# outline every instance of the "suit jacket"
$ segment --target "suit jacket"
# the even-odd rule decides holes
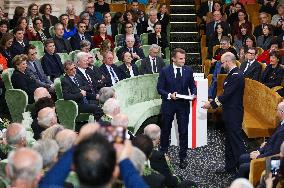
[[[42,58],[42,67],[46,75],[49,76],[52,81],[56,78],[60,76],[64,73],[64,69],[60,58],[58,54],[51,55],[47,53],[45,53],[45,54]]]
[[[27,68],[25,72],[28,75],[34,79],[35,79],[38,86],[38,87],[42,87],[49,88],[52,83],[53,85],[53,83],[45,74],[42,67],[41,63],[37,60],[36,59],[35,64],[36,68],[35,68],[33,63],[29,61],[27,61]],[[38,70],[38,72],[36,71]],[[36,69],[37,67],[37,70]]]
[[[57,37],[58,36],[54,36],[54,38],[53,38],[56,49],[56,53],[70,53],[72,50],[69,40]]]
[[[87,70],[85,70],[85,73],[88,74],[88,75],[91,79],[92,84],[91,85],[89,84],[90,86],[91,88],[92,86],[93,91],[96,92],[97,88],[96,84],[96,80],[90,75],[89,74]],[[83,72],[80,71],[80,69],[76,68],[76,74],[80,75],[82,79],[83,79],[85,83],[90,83],[89,82],[87,79],[84,75]]]
[[[264,35],[262,35],[258,37],[256,42],[256,46],[260,47],[264,50],[270,49],[269,48],[270,44],[272,39],[273,39],[273,36],[272,35],[268,36],[268,37],[264,42]]]
[[[262,35],[263,35],[262,26],[262,24],[255,26],[254,30],[253,35],[257,38]]]
[[[216,26],[215,21],[211,21],[213,22],[209,22],[206,26],[206,37],[208,42],[209,37],[213,34],[215,30],[214,26],[215,24]],[[230,27],[228,23],[223,21],[219,22],[224,26],[224,32],[226,33],[230,33]]]
[[[29,42],[26,40],[23,41],[25,45],[25,47],[23,47],[20,43],[15,40],[14,41],[11,47],[11,54],[13,59],[16,55],[25,54],[26,54],[26,51],[29,45]]]
[[[113,40],[114,38],[115,40],[115,37],[118,33],[118,25],[115,23],[111,23],[111,27],[112,35],[111,34]]]
[[[204,1],[206,2],[201,3],[199,10],[197,12],[198,17],[200,17],[202,19],[203,16],[207,16],[206,15],[209,11],[208,1]],[[213,6],[215,2],[213,0],[212,6],[212,10],[213,10]]]
[[[78,32],[73,36],[71,37],[70,42],[71,46],[73,50],[81,50],[80,46],[80,42],[82,41],[78,33]],[[91,48],[95,47],[94,46],[93,41],[91,37],[88,33],[86,33],[84,34],[85,40],[88,40],[91,44]]]
[[[21,72],[17,70],[15,70],[12,75],[11,77],[11,81],[14,88],[16,89],[20,89],[26,92],[28,96],[29,105],[30,104],[34,102],[34,92],[37,87],[36,85],[36,81],[28,75]]]
[[[275,131],[264,146],[265,147],[263,147],[259,149],[260,155],[256,158],[260,158],[269,156],[274,155],[280,153],[280,147],[282,143],[284,140],[284,125],[279,124]]]
[[[51,26],[53,26],[60,21],[58,19],[56,16],[50,15],[50,17],[49,15],[50,19],[47,19],[45,15],[42,15],[43,23],[43,27],[48,30]]]
[[[156,33],[149,33],[148,38],[148,44],[150,45],[155,44],[159,45],[162,49],[162,51],[165,55],[165,49],[168,45],[167,37],[165,33],[161,33],[161,38],[157,38],[159,39],[157,41]]]
[[[261,82],[265,85],[270,88],[277,86],[281,86],[282,81],[284,76],[284,69],[280,67],[279,63],[273,70],[271,63],[270,65],[267,65],[264,71],[263,70],[262,78]]]
[[[167,27],[169,23],[170,19],[170,18],[169,14],[164,14],[163,19],[161,19],[161,13],[158,13],[157,15],[160,23],[161,23],[162,28],[162,32],[165,33],[167,32]]]
[[[240,71],[242,71],[245,78],[249,78],[255,80],[257,80],[257,82],[260,78],[262,68],[260,64],[261,63],[258,63],[255,59],[251,65],[250,65],[246,71],[245,73],[244,70],[246,69],[248,62],[248,61],[242,63],[240,67]]]
[[[125,43],[126,35],[124,34],[118,38],[118,42],[117,46],[124,46],[122,47],[126,46],[126,41]],[[134,47],[140,47],[141,45],[141,43],[139,35],[135,34],[134,35],[134,40],[135,38]]]
[[[87,68],[86,71],[90,76],[91,77],[93,82],[95,83],[97,90],[98,91],[103,87],[108,87],[112,86],[111,81],[109,84],[109,81],[107,77],[101,70],[99,67],[93,66],[92,68],[90,67]]]
[[[133,53],[136,53],[140,58],[141,59],[145,58],[145,56],[143,50],[141,48],[133,47]],[[120,61],[122,61],[122,54],[125,52],[129,52],[129,49],[127,47],[123,47],[119,49],[117,53],[117,56]],[[134,63],[138,60],[136,59],[134,59],[133,57],[132,63]]]
[[[84,104],[83,100],[83,96],[80,92],[82,91],[80,90],[85,90],[87,93],[86,98],[89,100],[95,100],[95,96],[92,92],[91,88],[87,82],[78,74],[75,75],[75,76],[79,84],[79,86],[76,85],[71,79],[68,75],[65,75],[61,82],[63,97],[66,100],[73,100],[77,103],[80,104]]]
[[[169,112],[171,109],[172,103],[176,101],[167,99],[169,93],[173,93],[176,92],[175,87],[175,77],[173,65],[172,64],[166,67],[165,67],[160,71],[157,86],[158,93],[161,95],[162,101],[161,111],[165,113]],[[182,69],[182,81],[181,85],[182,91],[178,94],[189,95],[189,90],[190,88],[191,94],[197,94],[196,84],[195,86],[193,75],[193,70],[188,66],[183,66]]]
[[[124,63],[118,67],[122,70],[120,71],[125,75],[122,77],[126,78],[130,78],[131,77],[129,69],[126,67],[125,63]],[[137,64],[131,63],[132,69],[134,76],[138,76],[139,75],[138,68],[136,65]]]
[[[140,72],[142,75],[145,74],[151,74],[153,73],[152,70],[151,62],[149,56],[142,59],[141,63]],[[159,73],[161,70],[165,65],[164,60],[160,57],[157,56],[156,59],[157,72]]]
[[[102,64],[100,67],[100,69],[104,74],[106,77],[108,81],[107,82],[112,86],[111,76],[105,64]],[[116,74],[119,80],[121,80],[125,79],[125,77],[120,68],[114,64],[111,65],[111,66]]]

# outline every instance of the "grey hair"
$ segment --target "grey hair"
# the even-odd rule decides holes
[[[234,54],[230,52],[227,52],[223,54],[221,58],[222,58],[228,61],[233,61],[235,63],[236,58]]]
[[[153,49],[159,49],[160,51],[160,46],[159,46],[156,44],[152,44],[149,49],[151,51]]]
[[[144,153],[138,148],[137,147],[133,147],[133,151],[130,156],[130,158],[129,158],[131,162],[132,162],[134,166],[138,171],[140,175],[142,175],[145,167],[146,157]]]
[[[13,136],[8,134],[7,135],[8,131],[6,131],[6,136],[7,142],[8,144],[14,146],[12,145],[16,145],[18,144],[24,139],[26,139],[26,131],[24,126],[23,125],[18,127],[20,127],[20,130],[16,133],[18,134],[13,135]],[[9,127],[8,128],[9,130]]]
[[[79,61],[84,57],[88,55],[86,52],[78,52],[76,56],[77,60],[78,61]]]
[[[99,102],[102,104],[104,104],[109,98],[113,98],[115,95],[115,90],[111,87],[104,87],[100,89],[99,92]]]
[[[48,128],[41,133],[41,138],[44,139],[55,139],[57,133],[58,133],[63,130],[64,130],[64,127],[62,125],[58,124],[54,125]]]
[[[73,131],[69,129],[65,129],[64,131],[56,135],[55,140],[57,143],[59,147],[59,152],[62,153],[63,153],[72,147],[73,143],[74,144],[77,137],[76,138],[76,133]],[[71,135],[70,133],[71,131]]]
[[[85,19],[87,17],[89,17],[89,13],[84,13],[80,16],[80,20]]]
[[[38,125],[45,127],[50,127],[51,122],[53,117],[57,115],[55,113],[54,111],[49,111],[51,112],[47,112],[49,113],[47,114],[42,118],[37,117],[39,118],[37,118],[38,122]]]
[[[82,48],[87,46],[91,46],[91,43],[87,40],[83,40],[80,42],[80,46],[81,50]]]
[[[39,140],[36,142],[35,143],[32,148],[38,152],[39,152],[42,157],[43,161],[43,166],[44,168],[48,167],[53,164],[55,157],[56,159],[58,154],[59,148],[59,147],[55,140],[50,139],[47,139],[43,140]]]
[[[157,14],[158,13],[157,9],[153,8],[152,7],[149,11],[149,16],[150,14],[150,13],[154,13]]]
[[[160,139],[161,131],[160,127],[158,125],[154,124],[151,124],[147,125],[144,129],[144,135],[146,135],[150,138],[151,138],[152,141]]]
[[[11,151],[8,155],[7,162],[7,166],[9,170],[9,174],[12,181],[18,179],[22,179],[30,182],[34,180],[40,172],[42,168],[43,164],[42,158],[40,154],[36,151],[30,148],[22,148],[15,150]],[[34,155],[32,162],[34,164],[26,166],[25,166],[21,168],[18,168],[17,165],[14,160],[14,157],[17,152],[25,152],[23,151],[28,151],[32,153],[32,155]]]
[[[119,126],[126,127],[127,129],[129,121],[127,116],[123,114],[118,114],[114,116],[111,121],[111,125],[114,126]]]
[[[246,179],[244,178],[238,178],[234,180],[231,185],[230,188],[253,188],[252,184]]]
[[[104,104],[102,108],[104,113],[107,114],[114,114],[115,110],[118,108],[120,108],[120,106],[117,100],[113,98],[109,98]]]
[[[61,25],[63,26],[63,24],[61,23],[56,23],[54,26],[55,31],[57,27]]]

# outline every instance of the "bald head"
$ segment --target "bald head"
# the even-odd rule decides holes
[[[154,146],[155,146],[159,143],[161,132],[161,130],[159,126],[155,124],[151,124],[147,125],[144,129],[144,135],[147,135],[153,142]]]
[[[51,98],[51,96],[47,89],[43,87],[41,87],[37,88],[34,92],[34,99],[36,103],[40,98],[44,98],[45,97]]]
[[[253,188],[252,184],[246,179],[244,178],[239,178],[235,180],[234,180],[231,185],[230,188]]]
[[[111,125],[114,126],[121,126],[127,128],[128,126],[128,121],[129,123],[128,116],[124,114],[122,114],[121,113],[116,115],[112,118]]]
[[[41,173],[42,165],[42,159],[39,153],[32,149],[28,148],[20,148],[9,153],[8,158],[7,169],[7,173],[12,182],[16,180],[20,179],[24,181],[33,182],[37,183],[39,180]]]
[[[37,117],[38,122],[38,126],[39,125],[44,128],[47,128],[52,126],[53,125],[57,124],[57,119],[56,115],[55,110],[54,108],[47,107],[42,109],[38,112],[38,119]]]
[[[23,125],[19,123],[13,123],[9,125],[7,129],[6,134],[7,143],[12,146],[19,147],[24,147],[26,144],[26,131]]]
[[[70,148],[71,148],[73,144],[74,144],[77,137],[76,131],[75,133],[73,130],[67,129],[65,129],[61,131],[55,136],[55,139],[59,147],[59,151],[60,153],[64,153],[66,151]]]

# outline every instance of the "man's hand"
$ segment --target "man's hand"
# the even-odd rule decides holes
[[[81,91],[80,93],[83,95],[84,98],[86,95],[86,91],[82,90]]]
[[[265,180],[266,188],[272,188],[273,186],[273,182],[275,178],[274,176],[272,179],[272,173],[270,172],[268,176]]]
[[[201,101],[205,103],[204,104],[201,108],[205,109],[209,109],[212,108],[212,107],[209,101]]]
[[[260,148],[263,148],[267,142],[263,142],[260,146]]]
[[[176,96],[177,92],[175,92],[170,95],[171,99],[176,100],[178,98]]]
[[[140,57],[136,54],[138,53],[133,52],[132,55],[134,59],[140,59]]]
[[[125,159],[130,157],[133,151],[133,147],[131,142],[130,140],[126,140],[125,139],[124,144],[116,144],[115,142],[114,147],[116,149],[117,157],[117,161],[120,162]]]
[[[256,159],[260,154],[260,152],[258,151],[254,151],[250,153],[250,158],[252,159]]]

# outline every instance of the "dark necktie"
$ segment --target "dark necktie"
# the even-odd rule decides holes
[[[181,68],[176,68],[177,72],[176,74],[176,78],[177,80],[181,80],[181,76],[182,78],[181,73]]]
[[[19,43],[23,46],[21,47],[25,47],[25,46],[24,42]]]
[[[110,67],[110,71],[111,75],[115,81],[116,84],[118,81],[119,81],[112,67]]]
[[[85,36],[83,34],[81,38],[83,40],[85,40]]]
[[[133,53],[133,48],[129,48],[129,52],[132,53]]]
[[[40,74],[39,70],[36,65],[36,62],[33,62],[33,65],[35,69],[37,74],[40,81],[43,81],[42,75]]]
[[[152,59],[153,63],[153,73],[157,73],[157,68],[155,58]]]
[[[76,77],[74,75],[73,80],[80,90],[79,86],[80,87],[79,83]],[[83,96],[83,102],[84,104],[88,104],[89,103],[86,97],[87,96]]]

